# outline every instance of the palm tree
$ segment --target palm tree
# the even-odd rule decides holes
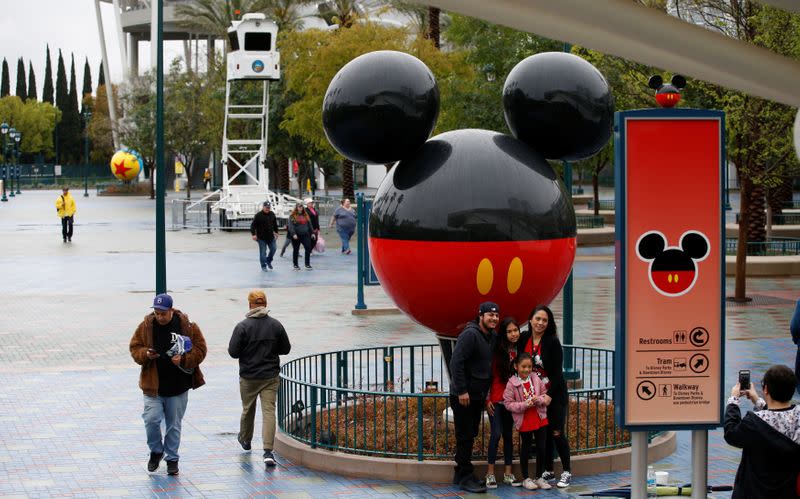
[[[299,30],[303,27],[303,19],[306,15],[301,14],[300,9],[304,6],[315,2],[313,0],[261,0],[256,6],[271,19],[277,24],[280,32]]]
[[[367,15],[356,0],[326,0],[319,4],[317,17],[323,18],[328,25],[336,24],[342,28],[350,28],[359,18],[363,18]]]
[[[212,34],[217,37],[227,40],[227,31],[234,20],[238,20],[242,14],[261,11],[263,0],[195,0],[191,2],[180,3],[176,7],[176,14],[180,20],[179,24],[183,27],[195,30],[203,33]]]

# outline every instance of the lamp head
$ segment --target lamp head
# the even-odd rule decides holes
[[[14,128],[10,128],[8,134],[10,138],[14,139],[17,133],[17,130]]]
[[[18,144],[21,140],[21,132],[19,135],[18,133],[16,137],[14,137],[14,139]]]
[[[0,126],[0,133],[2,133],[4,135],[8,133],[9,129],[9,125],[5,122],[3,122]]]

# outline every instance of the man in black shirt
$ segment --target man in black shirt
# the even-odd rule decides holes
[[[471,462],[471,458],[474,439],[477,435],[491,381],[491,364],[495,341],[494,328],[498,325],[499,315],[499,306],[492,302],[485,302],[480,305],[477,320],[469,322],[465,328],[459,335],[452,353],[450,364],[451,381],[450,386],[450,404],[452,409],[456,441],[456,450],[454,458],[456,463],[453,482],[465,491],[478,493],[486,492],[486,488],[473,474],[474,468]]]
[[[153,472],[157,470],[162,457],[166,458],[168,475],[177,475],[182,421],[188,401],[188,390],[204,385],[204,381],[199,365],[206,356],[206,342],[198,326],[190,321],[187,315],[173,308],[173,299],[167,294],[159,294],[154,298],[153,313],[147,315],[137,328],[131,340],[129,348],[134,361],[142,366],[139,383],[144,395],[144,409],[143,416],[150,454],[147,471]],[[162,441],[161,421],[165,423],[166,431]]]
[[[279,355],[289,354],[291,347],[287,334],[281,323],[268,315],[266,295],[262,290],[252,290],[248,296],[248,311],[245,319],[237,324],[231,337],[228,350],[231,357],[239,359],[240,393],[243,407],[238,440],[244,450],[250,451],[253,433],[257,399],[261,397],[262,425],[262,435],[264,454],[264,461],[267,466],[274,466],[276,463],[272,452],[276,425],[276,400],[280,382],[279,375],[280,360]]]
[[[259,259],[262,270],[273,269],[272,262],[277,247],[278,227],[276,216],[271,210],[271,202],[265,201],[262,206],[262,210],[255,214],[250,229],[252,239],[258,243],[259,251]],[[265,254],[268,247],[269,255]]]

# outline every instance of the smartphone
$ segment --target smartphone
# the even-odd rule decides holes
[[[749,390],[750,386],[750,370],[739,370],[739,379],[740,389],[744,391],[745,390]]]
[[[147,350],[149,354],[157,354],[157,351],[151,348],[147,348],[149,349]]]

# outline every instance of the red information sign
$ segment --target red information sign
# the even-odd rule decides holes
[[[724,329],[724,250],[722,198],[724,114],[713,111],[656,109],[618,113],[617,163],[618,324],[617,345],[620,373],[617,384],[622,393],[621,424],[630,427],[711,427],[719,425],[721,417]]]

